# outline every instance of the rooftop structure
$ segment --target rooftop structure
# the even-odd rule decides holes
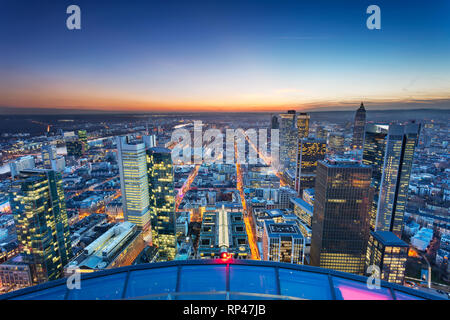
[[[81,275],[81,290],[71,290],[67,288],[66,279],[58,280],[20,290],[0,296],[0,299],[11,300],[89,300],[138,299],[142,300],[161,299],[211,299],[224,300],[247,299],[334,300],[408,300],[441,299],[441,297],[395,284],[382,281],[380,290],[370,290],[367,286],[367,277],[314,267],[293,264],[247,260],[184,260],[136,265]]]

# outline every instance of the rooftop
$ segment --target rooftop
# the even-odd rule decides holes
[[[146,300],[155,299],[176,299],[180,300],[193,299],[214,299],[218,300],[257,299],[294,300],[298,299],[319,300],[408,300],[441,299],[440,297],[421,291],[382,281],[380,290],[369,290],[366,283],[367,278],[333,270],[294,264],[249,260],[183,260],[136,265],[85,274],[81,274],[81,289],[67,289],[66,278],[0,295],[0,299],[24,300],[99,300],[132,299]]]

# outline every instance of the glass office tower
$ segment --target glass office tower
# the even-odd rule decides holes
[[[399,125],[371,125],[367,127],[366,138],[363,154],[363,163],[372,166],[373,170],[371,185],[374,191],[374,198],[371,210],[371,226],[374,231],[391,231],[399,237],[401,237],[403,223],[403,219],[414,152],[418,139],[420,128],[419,124],[412,123],[405,126]]]
[[[297,119],[297,125],[298,139],[300,139],[307,138],[309,135],[309,126],[310,116],[306,113],[300,113],[296,115]]]
[[[326,160],[318,162],[315,192],[314,213],[312,223],[312,234],[310,255],[311,259],[311,265],[347,272],[359,274],[364,274],[367,243],[369,235],[369,217],[368,210],[372,199],[370,191],[371,168],[356,161],[344,160]]]
[[[44,168],[49,169],[53,168],[52,167],[52,161],[56,159],[57,155],[57,150],[55,146],[53,145],[46,145],[41,148],[41,152],[42,160]]]
[[[366,119],[366,111],[362,102],[360,106],[356,112],[354,120],[353,132],[352,143],[352,148],[355,149],[361,149],[363,148],[364,140],[365,129]]]
[[[294,110],[289,110],[288,113],[280,114],[279,116],[280,120],[279,124],[280,128],[280,136],[279,140],[280,144],[279,150],[280,156],[280,162],[282,169],[288,170],[291,169],[295,169],[296,162],[297,148],[298,132],[296,126],[296,115]]]
[[[300,196],[304,189],[314,188],[316,175],[317,162],[324,159],[326,152],[326,141],[322,140],[309,138],[299,139],[298,148],[296,167],[295,184],[295,189]]]
[[[153,244],[158,247],[159,259],[163,261],[174,259],[176,252],[176,229],[175,212],[174,175],[171,154],[171,150],[166,148],[155,147],[147,150],[147,160],[150,203],[152,234]]]
[[[116,138],[117,146],[118,162],[120,178],[123,208],[124,216],[125,220],[134,223],[140,228],[144,229],[150,225],[149,193],[146,154],[146,148],[144,142],[134,140],[129,136],[121,136]]]
[[[63,268],[72,256],[70,236],[61,175],[53,170],[38,169],[22,170],[19,177],[12,185],[10,191],[10,201],[16,227],[18,240],[21,246],[21,253],[31,268],[34,283],[40,283],[59,278],[62,274]]]

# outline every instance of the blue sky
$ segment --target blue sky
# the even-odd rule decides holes
[[[0,0],[0,75],[0,106],[149,110],[277,110],[292,106],[301,108],[337,106],[342,107],[363,100],[375,106],[413,107],[424,102],[446,108],[450,94],[450,1],[245,1],[168,1],[76,0],[42,1]],[[67,30],[66,25],[66,7],[75,3],[81,7],[81,30]],[[366,29],[366,7],[376,3],[381,9],[381,30]]]

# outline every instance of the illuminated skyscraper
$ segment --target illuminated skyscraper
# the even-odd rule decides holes
[[[62,274],[63,268],[72,256],[70,236],[61,175],[53,170],[34,169],[20,171],[19,179],[14,182],[10,190],[10,200],[17,232],[18,240],[21,246],[21,252],[25,259],[32,269],[33,283],[40,283],[59,278]]]
[[[354,121],[353,132],[352,145],[352,149],[363,149],[366,118],[366,111],[362,102],[360,106],[356,112]]]
[[[309,126],[310,116],[306,113],[300,113],[296,115],[297,119],[297,123],[298,139],[300,139],[307,138],[309,135]]]
[[[371,184],[374,191],[374,198],[371,210],[371,227],[376,231],[391,231],[400,238],[403,226],[403,219],[413,158],[418,139],[420,128],[419,124],[412,123],[405,126],[397,125],[372,125],[368,126],[365,145],[363,153],[363,163],[373,167],[373,171]]]
[[[121,186],[123,209],[125,221],[132,222],[141,228],[145,228],[150,225],[149,191],[147,170],[146,151],[145,144],[141,141],[132,140],[131,136],[121,136],[116,138],[117,144],[118,162]]]
[[[147,150],[146,160],[148,169],[148,175],[150,202],[152,233],[153,244],[158,247],[158,251],[160,260],[173,260],[176,253],[176,231],[175,208],[174,175],[171,154],[171,150],[166,148],[155,147]]]
[[[316,171],[317,165],[317,161],[324,159],[326,152],[326,141],[317,139],[309,138],[299,139],[298,148],[297,160],[296,167],[295,186],[295,190],[301,195],[303,190],[309,188],[314,188],[315,184]]]
[[[367,268],[372,265],[377,266],[380,270],[381,274],[380,275],[381,280],[383,280],[399,284],[403,284],[405,273],[405,268],[409,247],[405,242],[399,239],[396,235],[391,232],[385,231],[378,231],[376,232],[371,232],[369,239],[367,254],[366,265]]]
[[[368,211],[371,200],[370,186],[371,168],[356,161],[342,160],[326,160],[318,162],[315,190],[314,215],[312,221],[312,233],[310,257],[312,265],[351,273],[364,274],[367,244],[369,233],[369,215]]]
[[[280,136],[279,140],[280,144],[279,150],[280,154],[280,162],[282,169],[295,169],[296,164],[297,148],[298,132],[296,126],[296,115],[294,110],[289,110],[288,113],[281,114],[279,115],[280,121],[279,126],[280,124]]]
[[[78,139],[82,144],[82,152],[84,153],[88,150],[89,146],[88,143],[87,134],[86,130],[78,130]]]
[[[55,146],[50,144],[42,147],[41,150],[42,159],[44,168],[49,169],[53,168],[52,167],[52,161],[56,159],[57,155],[57,150]]]

